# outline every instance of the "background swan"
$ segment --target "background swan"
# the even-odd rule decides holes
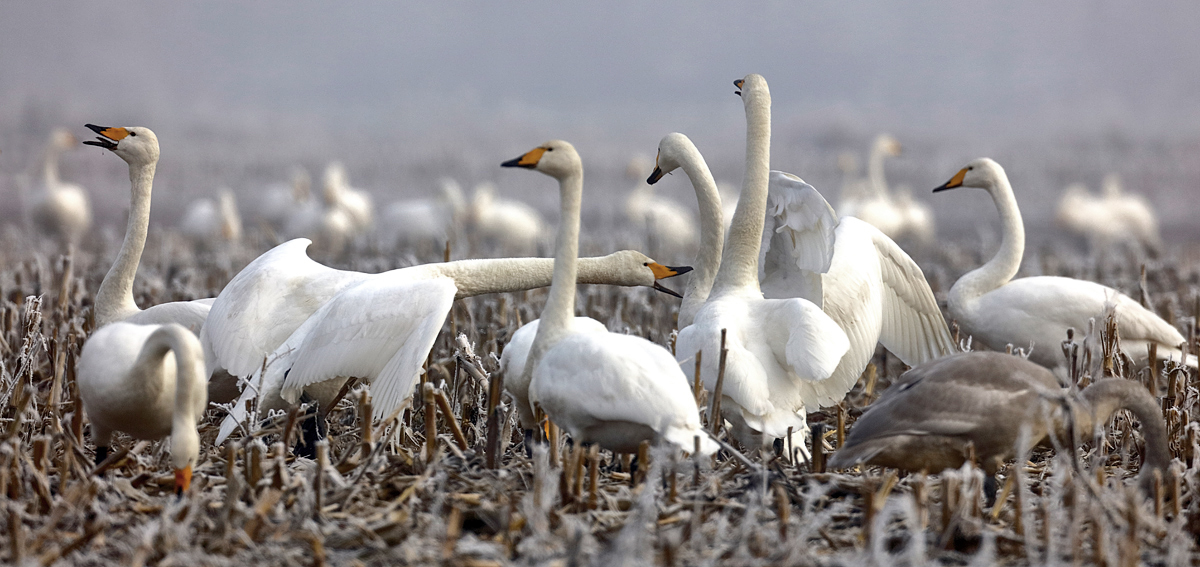
[[[83,407],[91,426],[91,434],[97,446],[96,463],[103,461],[108,454],[113,432],[121,431],[137,439],[155,440],[171,435],[171,460],[175,471],[177,492],[187,491],[193,468],[198,459],[200,446],[197,425],[207,405],[207,397],[202,348],[196,336],[179,324],[152,325],[115,323],[96,330],[84,344],[78,359],[76,381]]]
[[[1059,201],[1056,217],[1058,224],[1068,230],[1086,238],[1094,251],[1104,251],[1116,244],[1134,242],[1151,249],[1162,247],[1156,215],[1144,197],[1123,192],[1119,176],[1110,174],[1104,178],[1102,194],[1093,196],[1083,184],[1072,184],[1065,189]]]
[[[695,439],[700,439],[700,453],[711,454],[717,447],[703,430],[691,389],[671,354],[662,347],[639,337],[594,330],[576,332],[574,312],[583,174],[580,158],[571,144],[556,139],[501,165],[533,169],[559,180],[561,200],[560,228],[556,239],[553,284],[523,371],[529,375],[529,401],[543,409],[551,420],[571,434],[576,443],[594,443],[616,452],[637,452],[640,442],[669,443],[687,452],[695,449]]]
[[[245,418],[243,400],[259,397],[262,410],[281,409],[296,401],[302,390],[327,403],[343,384],[334,378],[354,376],[376,382],[372,387],[377,417],[386,416],[410,395],[412,383],[448,313],[452,299],[491,293],[526,290],[550,285],[554,260],[543,258],[472,260],[427,264],[376,274],[331,269],[310,259],[305,252],[310,242],[301,238],[281,244],[253,261],[228,283],[214,303],[212,314],[201,333],[209,369],[249,379],[255,388],[245,390],[222,429],[221,441]],[[621,251],[604,257],[582,259],[579,282],[652,287],[668,292],[655,279],[683,271],[659,265],[635,251]],[[287,378],[288,401],[281,397]],[[269,363],[263,374],[264,358]]]
[[[993,476],[1003,461],[1023,453],[1052,433],[1070,447],[1090,439],[1094,428],[1103,427],[1115,411],[1128,408],[1139,419],[1145,440],[1145,461],[1140,476],[1144,484],[1151,479],[1153,469],[1165,473],[1171,460],[1165,425],[1157,402],[1138,381],[1115,379],[1097,381],[1080,392],[1080,400],[1068,394],[1049,371],[1020,357],[1001,353],[969,352],[947,357],[911,369],[860,417],[851,429],[844,445],[830,457],[829,468],[838,469],[867,464],[934,473],[964,465],[970,443],[986,475]],[[1076,440],[1068,440],[1061,401],[1065,395],[1070,402]],[[1024,426],[1029,428],[1026,447],[1017,447]],[[988,478],[993,496],[995,480]]]
[[[220,243],[230,243],[240,241],[242,233],[242,223],[233,191],[225,187],[218,192],[216,199],[202,198],[188,204],[179,226],[181,232],[195,243],[205,246],[214,246]]]
[[[849,347],[847,336],[818,306],[804,299],[764,299],[758,283],[758,266],[768,194],[770,143],[770,94],[765,79],[754,73],[735,83],[741,91],[747,119],[746,167],[742,190],[710,296],[696,314],[693,324],[680,330],[675,350],[685,373],[694,374],[694,354],[703,350],[701,378],[710,390],[715,386],[719,365],[722,328],[727,330],[727,356],[722,405],[722,415],[734,425],[732,432],[746,447],[755,447],[774,438],[787,436],[790,429],[802,435],[807,431],[803,382],[828,379]]]
[[[641,178],[649,168],[641,157],[634,157],[627,168],[627,174],[631,173],[636,184],[627,197],[625,203],[625,216],[630,225],[640,230],[645,234],[653,249],[673,252],[691,249],[698,239],[696,223],[690,210],[679,202],[657,194],[653,187]]]
[[[1023,256],[1025,236],[1021,213],[1004,169],[990,158],[979,158],[970,163],[934,192],[961,187],[978,187],[989,192],[1000,214],[1002,241],[996,255],[981,267],[962,276],[950,289],[949,311],[965,333],[992,350],[1004,350],[1008,343],[1020,348],[1033,347],[1028,359],[1052,369],[1065,363],[1059,346],[1068,328],[1087,330],[1089,318],[1101,319],[1110,307],[1114,310],[1122,348],[1133,360],[1145,362],[1148,344],[1156,344],[1159,357],[1181,360],[1179,346],[1186,341],[1179,331],[1132,299],[1116,290],[1093,282],[1069,278],[1045,276],[1015,279]],[[1196,357],[1190,354],[1186,363],[1196,367]]]
[[[131,182],[131,203],[124,240],[117,257],[102,281],[93,306],[96,326],[100,327],[118,321],[142,324],[178,323],[195,333],[199,333],[214,299],[164,303],[141,310],[133,299],[133,283],[147,237],[153,180],[159,155],[158,139],[150,129],[142,127],[104,127],[88,124],[87,127],[99,135],[95,140],[83,141],[84,144],[108,149],[128,163]]]
[[[490,183],[482,183],[475,188],[468,219],[473,240],[476,246],[483,246],[485,250],[498,250],[506,254],[517,255],[526,255],[535,254],[546,230],[544,219],[536,209],[522,202],[497,197],[495,184]]]
[[[265,188],[258,199],[257,212],[258,217],[265,222],[276,232],[283,232],[289,223],[289,219],[301,206],[312,198],[311,189],[311,178],[306,170],[297,166],[293,171],[291,181],[287,184],[276,183]]]
[[[329,208],[343,211],[349,217],[354,237],[365,233],[371,228],[374,221],[374,211],[373,200],[368,192],[353,188],[349,183],[345,167],[341,162],[332,162],[327,167],[324,174],[323,185],[325,201]]]
[[[461,187],[456,181],[450,178],[444,178],[439,181],[439,192],[436,198],[407,199],[390,203],[381,210],[376,228],[380,245],[386,250],[394,248],[414,250],[420,253],[442,252],[447,242],[453,243],[459,235],[467,208]]]
[[[884,169],[886,157],[900,156],[901,144],[888,134],[880,134],[873,142],[868,163],[868,177],[855,183],[847,180],[843,182],[843,193],[838,209],[839,214],[858,218],[874,226],[891,239],[897,239],[908,236],[926,243],[931,241],[934,233],[933,216],[929,207],[912,199],[910,193],[892,194],[887,185]],[[851,159],[839,158],[839,167],[847,178],[858,166]]]
[[[59,159],[62,152],[75,147],[79,140],[66,129],[59,128],[52,132],[42,156],[42,177],[35,190],[29,197],[28,208],[30,219],[36,228],[45,234],[51,235],[68,244],[77,244],[92,224],[92,211],[86,190],[80,185],[62,181],[59,172]]]

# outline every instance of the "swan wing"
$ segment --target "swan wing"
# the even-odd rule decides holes
[[[339,377],[358,377],[371,384],[375,418],[387,417],[411,395],[414,382],[450,310],[457,288],[449,277],[414,281],[404,274],[386,273],[366,280],[341,292],[312,316],[318,319],[297,350],[297,356],[284,384],[284,396],[297,396],[304,386]]]
[[[283,243],[256,258],[229,282],[213,304],[201,335],[210,371],[219,367],[236,376],[250,376],[261,366],[264,357],[271,353],[323,304],[346,286],[365,278],[366,274],[332,269],[310,259],[306,253],[310,240],[300,238]]]
[[[822,287],[820,275],[830,269],[834,254],[835,230],[839,222],[833,209],[815,188],[792,174],[776,171],[771,171],[762,245],[760,249],[760,284],[765,296],[771,298],[801,297],[822,305]]]
[[[212,298],[203,300],[171,302],[157,305],[141,311],[123,320],[124,322],[145,325],[157,325],[177,323],[183,326],[193,333],[199,334],[209,315],[212,303]]]
[[[880,265],[880,274],[882,282],[882,329],[879,340],[888,350],[895,354],[906,364],[912,366],[956,352],[954,342],[936,299],[921,269],[911,257],[890,238],[867,223],[854,219],[864,231],[869,231]]]
[[[831,376],[850,346],[847,335],[834,320],[812,302],[796,299],[764,300],[757,306],[766,344],[770,347],[776,359],[784,364],[790,370],[789,375],[796,384],[825,380]]]

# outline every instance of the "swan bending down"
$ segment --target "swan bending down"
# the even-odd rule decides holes
[[[245,401],[258,397],[260,410],[284,409],[295,403],[303,389],[325,409],[347,377],[354,376],[373,382],[375,417],[387,416],[409,396],[414,381],[449,311],[451,300],[485,294],[527,290],[551,284],[554,260],[546,258],[516,258],[432,263],[375,274],[332,269],[310,259],[305,252],[310,241],[297,239],[279,245],[251,262],[229,282],[213,304],[213,311],[201,333],[209,369],[249,379],[249,384],[222,425],[219,444],[246,418]],[[602,257],[581,259],[580,283],[650,287],[677,296],[656,281],[691,269],[664,266],[637,252],[626,250]]]
[[[1080,400],[1063,389],[1050,371],[1018,356],[989,352],[969,352],[947,357],[911,369],[862,415],[852,427],[844,445],[830,457],[829,468],[842,469],[866,463],[909,471],[927,470],[934,473],[963,466],[971,444],[983,470],[990,478],[1004,460],[1019,456],[1051,434],[1072,448],[1092,438],[1093,429],[1103,427],[1115,411],[1127,408],[1139,419],[1145,440],[1145,462],[1139,475],[1145,487],[1155,469],[1165,473],[1171,459],[1164,422],[1157,402],[1138,381],[1119,379],[1100,380],[1080,392]],[[1076,439],[1069,442],[1062,402],[1065,398],[1071,409]],[[1029,428],[1024,447],[1017,447],[1024,427]]]
[[[216,199],[206,198],[199,199],[189,204],[180,224],[180,231],[194,242],[201,245],[214,246],[222,242],[236,242],[241,239],[242,225],[233,191],[226,188],[219,191]]]
[[[1102,195],[1091,195],[1083,184],[1073,184],[1065,189],[1060,199],[1056,219],[1059,225],[1086,238],[1093,249],[1101,251],[1117,243],[1134,242],[1154,250],[1161,246],[1157,220],[1153,210],[1145,198],[1140,195],[1123,193],[1118,175],[1111,174],[1105,177]]]
[[[198,459],[200,446],[197,425],[206,407],[207,397],[202,349],[195,335],[178,324],[145,325],[117,322],[99,329],[84,343],[78,362],[77,387],[97,446],[96,463],[107,458],[113,431],[124,432],[137,439],[154,440],[170,435],[171,441],[170,454],[175,473],[177,493],[188,490],[194,465]]]
[[[694,374],[692,357],[698,351],[703,351],[701,378],[708,389],[713,390],[718,374],[722,329],[727,330],[726,345],[728,350],[721,405],[723,416],[733,424],[732,434],[744,445],[751,448],[789,434],[789,428],[802,435],[806,432],[806,383],[828,379],[850,346],[846,334],[820,307],[805,299],[764,299],[758,283],[758,265],[768,196],[770,137],[770,92],[762,76],[753,73],[735,83],[743,100],[747,118],[746,167],[742,190],[710,296],[699,309],[692,324],[680,330],[676,345],[685,373]]]
[[[934,296],[919,267],[903,250],[876,228],[854,217],[837,218],[832,208],[815,189],[792,174],[771,171],[766,214],[759,259],[759,283],[767,299],[804,298],[818,305],[847,335],[851,346],[828,381],[800,384],[809,390],[804,396],[809,411],[840,401],[857,381],[880,342],[910,366],[954,352],[954,344]],[[687,327],[709,294],[721,254],[720,229],[720,205],[707,166],[691,141],[683,134],[670,134],[660,142],[658,166],[648,181],[652,183],[681,165],[692,181],[700,204],[704,240],[694,264],[695,272],[685,291],[678,326]],[[695,353],[676,352],[683,360]]]
[[[95,299],[94,308],[96,328],[118,321],[140,324],[155,324],[178,323],[198,334],[213,303],[213,298],[159,304],[143,310],[136,305],[133,295],[133,284],[147,237],[153,180],[159,155],[159,144],[155,135],[150,129],[142,127],[102,127],[87,123],[87,127],[99,135],[95,140],[83,141],[84,144],[108,149],[128,163],[131,183],[131,203],[125,237],[117,257],[103,279]]]
[[[529,376],[529,400],[580,443],[595,443],[614,452],[635,452],[642,441],[671,444],[685,451],[693,451],[698,438],[701,454],[711,454],[717,447],[703,430],[693,395],[681,370],[667,349],[639,337],[593,330],[577,331],[574,310],[583,172],[579,156],[571,144],[555,139],[501,165],[533,169],[559,180],[561,215],[555,250],[553,282],[523,371]]]
[[[1004,350],[1007,344],[1032,349],[1028,359],[1049,368],[1064,366],[1065,362],[1059,347],[1068,329],[1087,330],[1089,319],[1103,317],[1110,306],[1114,310],[1122,348],[1133,360],[1144,363],[1148,354],[1147,345],[1156,344],[1158,357],[1182,360],[1181,344],[1187,342],[1178,330],[1134,300],[1116,290],[1093,282],[1063,277],[1044,276],[1013,279],[1019,269],[1023,254],[1025,237],[1022,218],[1011,186],[1003,168],[990,158],[979,158],[969,163],[934,193],[960,187],[982,188],[989,192],[999,212],[1002,226],[1002,241],[996,255],[984,265],[962,276],[949,291],[949,312],[965,332],[992,350]],[[1189,354],[1186,364],[1196,368],[1196,357]]]
[[[476,186],[470,209],[469,222],[474,242],[497,248],[510,254],[530,254],[535,253],[545,231],[545,223],[536,209],[520,201],[508,199],[496,198],[496,186],[491,183],[484,183]]]
[[[68,244],[77,244],[92,223],[92,213],[87,193],[80,185],[62,181],[59,174],[59,157],[63,151],[73,148],[79,140],[67,130],[59,128],[53,131],[43,155],[43,175],[38,191],[33,194],[28,208],[33,223],[42,232],[52,235]]]

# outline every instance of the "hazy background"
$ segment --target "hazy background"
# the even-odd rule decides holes
[[[744,137],[742,108],[730,82],[752,71],[770,81],[774,104],[773,165],[811,180],[835,205],[840,181],[834,157],[847,149],[864,156],[873,135],[888,130],[905,144],[906,154],[887,165],[891,185],[910,184],[918,198],[934,204],[940,226],[947,232],[995,220],[991,203],[977,193],[928,194],[969,159],[989,154],[1006,166],[1030,223],[1047,223],[1061,187],[1078,180],[1094,188],[1110,170],[1123,174],[1128,188],[1146,193],[1169,225],[1186,226],[1197,213],[1200,190],[1200,2],[1178,1],[816,2],[603,2],[592,5],[543,2],[322,3],[290,0],[285,2],[5,2],[0,5],[0,206],[4,220],[16,220],[14,174],[28,170],[52,126],[65,125],[84,138],[84,123],[151,126],[163,145],[155,192],[155,223],[170,223],[186,201],[226,185],[236,189],[245,209],[267,183],[286,181],[291,166],[306,166],[316,178],[329,159],[346,161],[353,185],[371,190],[378,204],[431,192],[437,176],[452,175],[468,186],[485,179],[551,213],[556,207],[549,181],[499,169],[498,164],[551,137],[574,141],[586,161],[588,206],[592,215],[606,215],[632,185],[622,175],[632,154],[652,156],[662,135],[675,130],[689,134],[708,158],[717,179],[739,183]],[[89,187],[101,218],[116,219],[128,204],[126,165],[100,148],[82,148],[64,158],[64,177]],[[663,190],[695,205],[683,175],[669,179]]]

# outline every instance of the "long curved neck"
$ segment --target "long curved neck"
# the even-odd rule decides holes
[[[171,450],[172,460],[178,468],[183,468],[199,451],[199,441],[196,425],[197,421],[196,410],[199,401],[196,396],[206,396],[202,349],[196,336],[179,324],[169,324],[160,327],[150,335],[143,347],[136,364],[141,371],[139,375],[147,376],[156,375],[149,370],[160,368],[167,353],[173,351],[176,365],[174,403],[172,417]]]
[[[130,165],[131,193],[131,204],[124,241],[116,259],[104,278],[97,293],[95,307],[97,325],[101,326],[107,323],[123,319],[139,311],[133,297],[133,283],[147,237],[151,200],[152,184],[156,167],[155,163]]]
[[[758,274],[758,259],[765,217],[770,165],[770,138],[771,134],[770,95],[764,90],[752,99],[746,101],[747,127],[747,145],[745,170],[741,194],[730,226],[727,245],[723,252],[721,264],[713,287],[713,293],[723,292],[734,289],[747,289],[759,293]],[[743,96],[751,94],[744,91]]]
[[[873,147],[869,158],[868,169],[868,174],[871,193],[875,196],[883,196],[887,194],[888,190],[885,176],[884,163],[886,156],[886,149],[883,143],[876,143]]]
[[[721,263],[724,238],[724,225],[721,199],[714,178],[701,153],[693,145],[686,148],[679,160],[681,167],[692,183],[698,202],[700,216],[701,244],[694,263],[694,269],[684,294],[680,309],[678,326],[682,328],[692,323],[695,315],[708,298]]]
[[[554,258],[502,258],[464,260],[428,265],[441,275],[454,279],[457,290],[456,299],[487,294],[530,290],[551,285],[556,265]],[[645,281],[639,281],[627,268],[627,262],[623,262],[619,252],[605,256],[581,258],[577,259],[577,279],[579,284],[593,284],[631,286],[645,285]]]
[[[1122,379],[1109,379],[1097,382],[1082,391],[1082,395],[1090,406],[1093,423],[1085,424],[1088,432],[1096,425],[1104,425],[1115,412],[1121,409],[1129,410],[1138,419],[1145,442],[1145,453],[1141,476],[1144,482],[1149,479],[1150,471],[1156,468],[1165,473],[1171,459],[1165,425],[1159,406],[1153,398],[1139,382]]]
[[[60,180],[59,173],[59,156],[61,151],[57,144],[51,143],[46,149],[43,158],[43,174],[44,186],[51,189],[59,184]]]
[[[952,303],[961,303],[978,297],[1007,283],[1017,274],[1022,260],[1025,241],[1023,222],[1018,205],[1006,175],[1000,174],[995,178],[989,191],[999,212],[1002,232],[1002,238],[1000,246],[994,257],[982,266],[962,276],[953,286],[950,294]]]
[[[560,224],[556,243],[552,282],[547,303],[541,314],[540,323],[534,343],[534,350],[540,354],[568,334],[574,315],[576,288],[578,244],[583,173],[579,172],[560,180],[561,207]]]

